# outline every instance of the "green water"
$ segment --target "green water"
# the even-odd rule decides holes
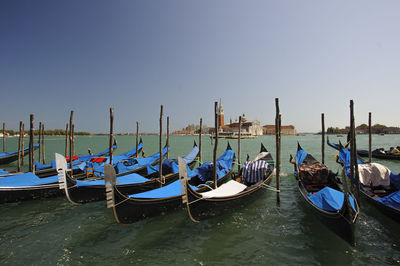
[[[216,218],[196,223],[190,221],[185,210],[181,210],[126,226],[121,226],[116,223],[110,209],[106,209],[105,202],[98,202],[74,207],[64,198],[38,200],[0,205],[0,263],[16,265],[70,265],[91,264],[108,265],[113,264],[124,265],[129,263],[143,265],[226,265],[259,264],[265,265],[292,264],[312,265],[319,264],[332,265],[365,264],[369,265],[390,264],[400,264],[400,224],[383,216],[373,208],[361,201],[361,211],[356,227],[356,246],[352,247],[322,225],[302,202],[293,174],[293,167],[289,163],[289,154],[295,154],[298,140],[306,151],[314,155],[317,159],[321,159],[321,136],[308,135],[304,136],[282,136],[281,195],[281,205],[277,206],[275,193],[268,191],[256,201],[235,211]],[[89,146],[95,154],[107,148],[108,138],[104,136],[76,137],[76,153],[86,155]],[[243,140],[241,146],[241,159],[245,159],[248,153],[252,158],[258,153],[261,140],[275,156],[275,136],[263,136],[256,139]],[[171,158],[183,155],[190,151],[194,140],[198,141],[198,137],[184,136],[171,136]],[[60,137],[46,137],[46,161],[54,160],[54,152],[64,153],[64,139]],[[373,147],[387,147],[400,145],[400,135],[389,135],[385,136],[373,136]],[[135,136],[117,136],[119,155],[135,146]],[[158,151],[158,136],[143,136],[145,155],[153,154]],[[203,161],[212,160],[212,144],[209,137],[203,137]],[[331,147],[326,147],[326,164],[334,171],[340,169],[332,157],[336,153]],[[384,164],[396,173],[400,172],[400,161],[390,161],[374,160]],[[358,148],[367,149],[368,136],[360,135],[357,141]],[[8,152],[16,148],[17,138],[9,138],[6,145]],[[217,154],[222,154],[226,146],[226,140],[220,140]],[[16,162],[2,167],[10,169],[16,169]],[[237,152],[237,141],[230,140],[232,148]],[[331,140],[335,142],[339,139],[332,135]]]

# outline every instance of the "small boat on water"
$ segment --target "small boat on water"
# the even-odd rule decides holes
[[[369,163],[365,162],[360,158],[358,158],[358,164],[360,180],[360,194],[368,203],[376,207],[381,212],[395,221],[400,223],[400,174],[394,174],[386,166],[376,163]],[[336,144],[339,148],[339,162],[344,168],[347,176],[350,178],[350,151],[345,148],[340,144]]]
[[[120,191],[116,183],[116,175],[114,167],[110,165],[105,165],[105,170],[107,201],[107,207],[112,208],[115,219],[120,224],[129,224],[147,218],[161,215],[173,210],[183,207],[182,200],[182,189],[180,180],[177,180],[165,186],[141,193],[127,195]],[[211,162],[207,162],[192,171],[189,167],[187,171],[190,178],[189,185],[195,190],[202,192],[209,190],[213,185],[213,171],[214,167]],[[218,185],[222,184],[230,177],[234,159],[234,154],[228,142],[228,145],[223,155],[217,159],[217,165]],[[178,167],[177,163],[175,166]]]
[[[158,179],[159,168],[153,167],[151,165],[147,165],[153,177],[139,175],[138,173],[131,173],[127,172],[118,174],[116,178],[117,187],[122,193],[129,194],[144,192],[153,189],[160,187],[161,185],[166,185],[178,179],[178,172],[174,165],[176,160],[170,159],[165,159],[162,166],[163,172],[163,180]],[[84,180],[80,180],[72,179],[67,173],[65,168],[62,175],[59,179],[61,189],[65,190],[66,197],[72,204],[77,205],[95,201],[106,200],[105,182],[104,177],[93,179],[89,178]],[[194,166],[199,153],[199,150],[195,142],[193,149],[184,157],[190,168]],[[63,155],[56,154],[57,163],[61,166],[56,168],[58,169],[65,165]],[[154,175],[155,172],[158,175]]]
[[[253,161],[249,161],[245,162],[240,175],[235,180],[231,180],[212,190],[204,192],[197,191],[190,186],[187,176],[186,166],[183,160],[179,160],[180,177],[183,188],[183,202],[186,206],[187,211],[191,220],[195,222],[211,217],[219,215],[227,211],[236,209],[249,203],[255,200],[265,192],[265,186],[271,182],[274,167],[273,158],[262,143],[260,152]]]
[[[16,151],[10,152],[6,152],[0,153],[0,164],[8,164],[10,163],[18,160],[18,150]],[[26,148],[25,148],[21,154],[21,156],[26,156],[29,152],[30,148],[28,147]],[[39,143],[35,143],[37,144],[34,144],[34,150],[38,149],[39,147]]]
[[[358,204],[354,197],[347,191],[346,183],[342,184],[337,175],[330,170],[301,148],[300,143],[298,145],[295,161],[290,158],[290,162],[294,164],[294,171],[297,181],[299,191],[308,207],[312,210],[321,221],[325,225],[342,238],[352,245],[355,245],[355,237],[354,235],[355,225],[359,212]]]

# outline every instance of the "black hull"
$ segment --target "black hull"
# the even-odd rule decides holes
[[[59,189],[58,183],[54,184],[46,185],[39,186],[35,186],[22,188],[0,188],[0,203],[5,203],[22,201],[29,200],[47,198],[62,196],[65,192]]]
[[[80,187],[76,187],[74,182],[67,176],[68,190],[68,194],[70,202],[74,204],[82,204],[91,202],[98,201],[106,200],[106,193],[105,186],[94,186]],[[120,192],[127,195],[144,192],[160,187],[160,183],[157,179],[153,179],[145,183],[133,184],[129,185],[117,186]],[[165,180],[165,185],[169,184],[174,181],[178,179],[178,174],[167,176]]]
[[[152,217],[163,215],[171,211],[175,210],[179,208],[183,208],[182,198],[181,194],[180,196],[166,198],[156,199],[138,199],[128,198],[119,191],[115,191],[117,189],[114,189],[115,204],[114,210],[114,214],[116,221],[120,224],[128,224]],[[232,173],[230,172],[217,181],[219,185],[223,183],[229,179]],[[201,192],[207,190],[207,188],[203,188],[198,190]]]
[[[370,196],[363,190],[360,190],[360,193],[363,198],[364,199],[372,205],[379,211],[383,214],[389,217],[395,221],[399,223],[400,223],[400,211],[381,203]]]
[[[194,219],[198,221],[218,216],[222,214],[231,212],[239,208],[243,207],[259,198],[263,194],[266,192],[264,188],[259,186],[244,192],[239,195],[229,197],[205,199],[199,198],[199,194],[188,188],[188,200],[190,203],[190,214]],[[267,184],[269,184],[271,179],[268,180]]]
[[[326,226],[340,237],[349,243],[354,246],[355,244],[355,219],[353,220],[349,215],[350,209],[349,211],[345,203],[343,208],[337,212],[333,212],[325,211],[319,208],[312,203],[307,197],[308,193],[300,181],[298,181],[298,187],[301,194],[306,204],[311,210],[318,219]]]
[[[14,154],[8,156],[2,157],[0,159],[0,164],[8,164],[10,163],[18,160],[18,153]],[[23,155],[21,153],[21,156],[26,156],[29,152],[29,148],[28,150],[24,151]],[[38,148],[39,147],[34,147],[34,150],[37,150]]]
[[[400,155],[384,154],[376,153],[372,152],[372,157],[375,158],[381,159],[394,160],[400,160]],[[357,150],[357,154],[360,156],[365,157],[369,157],[369,152],[365,150]]]

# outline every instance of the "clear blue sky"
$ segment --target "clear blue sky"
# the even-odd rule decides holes
[[[135,131],[136,121],[140,121],[142,131],[157,131],[160,104],[164,104],[165,115],[170,115],[171,129],[180,129],[190,123],[198,123],[201,116],[207,125],[213,125],[214,102],[222,98],[226,121],[243,113],[251,120],[258,119],[263,124],[273,124],[275,114],[274,98],[280,98],[282,124],[294,124],[299,131],[318,131],[320,127],[320,114],[325,113],[326,126],[345,126],[349,124],[349,99],[355,100],[356,124],[367,123],[368,112],[373,112],[373,123],[400,126],[399,110],[400,96],[400,0],[380,0],[328,1],[312,0],[236,1],[228,0],[196,1],[62,0],[58,1],[50,0],[1,0],[0,5],[0,85],[1,91],[0,122],[6,122],[8,128],[16,129],[21,119],[28,125],[29,113],[35,114],[35,122],[44,121],[47,128],[64,128],[71,109],[75,110],[75,126],[77,131],[107,132],[109,127],[109,107],[115,108],[115,128],[116,132]]]

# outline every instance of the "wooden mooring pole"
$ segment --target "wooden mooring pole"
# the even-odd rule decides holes
[[[275,98],[276,113],[275,124],[276,145],[276,180],[277,198],[277,202],[279,205],[280,201],[280,152],[281,154],[280,147],[281,137],[280,133],[281,131],[280,127],[281,123],[281,119],[279,105],[279,98]]]
[[[6,149],[5,148],[5,122],[3,122],[3,151],[4,153]]]
[[[29,148],[29,172],[35,173],[34,172],[34,115],[32,114],[30,114],[30,131]]]
[[[75,126],[76,125],[72,124],[72,156],[76,155],[75,154]]]
[[[136,125],[137,125],[136,138],[136,158],[138,158],[139,154],[138,150],[139,140],[139,123],[137,120]]]
[[[200,118],[200,124],[199,139],[199,161],[200,161],[199,165],[201,165],[202,159],[202,118]]]
[[[22,144],[21,151],[22,149],[22,154],[21,163],[23,167],[24,163],[24,158],[25,154],[24,150],[25,148],[24,139],[25,135],[24,128],[24,123],[22,123]]]
[[[160,117],[159,122],[160,128],[159,145],[159,152],[160,156],[159,163],[159,179],[160,185],[162,188],[162,163],[163,159],[162,152],[162,131],[163,113],[163,105],[161,105],[160,110]],[[168,146],[167,149],[169,148]]]
[[[70,114],[69,131],[69,146],[70,162],[71,176],[72,178],[72,166],[73,148],[73,128],[72,124],[74,111],[72,109]]]
[[[45,139],[44,141],[45,136],[44,123],[42,125],[42,156],[43,164],[45,164],[46,163],[45,158]]]
[[[321,130],[322,134],[321,152],[322,154],[322,164],[326,163],[325,162],[325,152],[324,154],[325,148],[325,128],[324,117],[324,113],[322,113],[321,116],[322,132]]]
[[[241,128],[242,116],[239,116],[239,124],[238,141],[238,175],[240,175],[240,166],[241,162],[240,158],[241,150],[240,143],[241,145]]]
[[[216,189],[218,185],[217,166],[217,157],[218,139],[218,131],[219,121],[218,102],[215,102],[215,111],[214,109],[215,117],[215,142],[213,154],[213,166],[214,164],[213,172],[214,182],[214,186]]]
[[[368,129],[369,137],[369,163],[373,162],[372,161],[372,115],[370,111],[369,113],[368,127],[369,131]]]
[[[22,121],[20,121],[19,128],[19,134],[18,151],[18,162],[17,171],[19,172],[21,168],[21,151],[22,153],[22,157],[23,155],[23,150],[21,150],[22,144]]]
[[[39,150],[38,153],[38,162],[41,163],[42,150],[41,139],[42,131],[41,133],[42,127],[42,122],[39,122],[38,137]]]
[[[66,126],[65,135],[65,157],[69,156],[68,155],[68,136],[69,136],[68,132],[69,126],[67,122]]]
[[[113,129],[114,113],[114,109],[112,108],[110,108],[110,134],[109,138],[110,160],[110,164],[113,165],[113,140],[114,138],[113,133]]]
[[[351,142],[352,158],[354,169],[353,173],[353,177],[355,177],[354,183],[355,187],[355,196],[358,202],[359,200],[359,192],[360,186],[359,177],[357,156],[356,137],[355,127],[354,110],[354,104],[352,99],[350,102],[351,123]]]
[[[170,145],[169,140],[170,142],[169,137],[169,116],[167,116],[167,138],[166,145],[168,149],[167,150],[167,159],[169,159],[169,147]]]

